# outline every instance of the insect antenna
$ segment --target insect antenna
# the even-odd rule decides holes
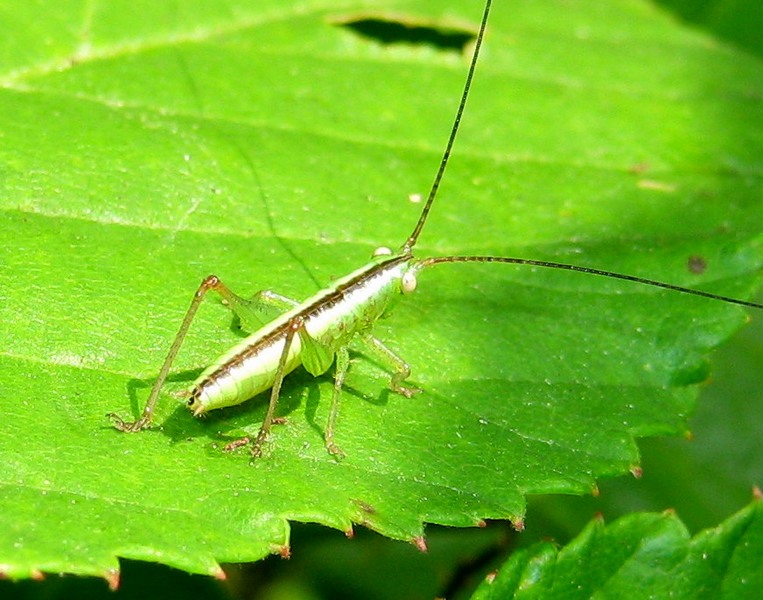
[[[417,264],[417,268],[424,268],[438,264],[449,263],[472,263],[476,262],[491,263],[503,263],[565,270],[622,280],[665,289],[696,296],[722,301],[733,304],[752,308],[763,309],[763,304],[738,299],[700,290],[693,289],[646,278],[564,263],[521,258],[492,256],[442,256],[422,259]]]
[[[436,196],[450,157],[451,151],[455,141],[471,86],[490,11],[492,0],[487,0],[485,6],[479,30],[475,41],[475,45],[466,80],[449,138],[424,207],[413,231],[406,241],[401,250],[403,254],[410,254],[423,228]]]
[[[763,309],[763,304],[752,302],[641,277],[592,268],[557,262],[511,257],[485,256],[452,256],[430,257],[416,262],[416,270],[439,264],[450,263],[502,263],[571,271],[626,281],[725,302],[737,305],[759,309]],[[447,166],[465,108],[475,71],[491,7],[492,0],[486,0],[482,17],[465,83],[452,128],[437,171],[426,201],[415,227],[401,249],[401,253],[410,255],[426,222]]]

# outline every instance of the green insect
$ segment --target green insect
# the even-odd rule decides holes
[[[430,212],[447,165],[467,100],[491,6],[491,0],[487,0],[462,95],[446,147],[427,200],[412,232],[396,253],[385,247],[378,248],[370,262],[301,303],[267,290],[259,292],[249,300],[235,294],[214,275],[207,277],[198,288],[160,371],[141,416],[130,423],[114,413],[108,415],[120,431],[137,432],[150,426],[161,390],[201,302],[208,291],[213,290],[223,298],[242,324],[254,332],[218,359],[199,376],[186,393],[188,407],[196,417],[212,410],[240,404],[267,390],[271,390],[267,413],[255,439],[243,438],[227,445],[228,450],[250,443],[252,456],[260,456],[274,424],[279,422],[275,414],[284,377],[301,365],[313,376],[323,375],[335,363],[335,377],[331,405],[324,435],[327,451],[336,456],[344,455],[335,440],[335,428],[343,385],[350,363],[349,346],[359,341],[367,352],[389,367],[392,373],[389,386],[394,392],[410,397],[419,390],[404,384],[411,373],[410,366],[372,334],[373,324],[388,312],[394,300],[415,290],[419,272],[431,266],[448,263],[501,263],[567,270],[628,281],[760,309],[763,305],[638,277],[568,264],[499,256],[443,256],[418,259],[412,253]],[[271,320],[274,310],[282,313]]]

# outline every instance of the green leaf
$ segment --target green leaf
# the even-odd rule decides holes
[[[412,383],[425,391],[410,400],[385,391],[389,375],[357,353],[345,387],[336,436],[348,458],[337,463],[322,446],[332,379],[295,372],[285,383],[278,413],[289,421],[275,430],[268,455],[251,466],[243,454],[223,454],[219,448],[243,432],[255,433],[266,409],[262,397],[197,421],[167,393],[152,431],[128,436],[112,429],[105,412],[138,413],[199,280],[212,271],[243,296],[265,287],[301,299],[366,261],[376,245],[399,246],[410,232],[422,205],[408,200],[426,192],[438,164],[466,71],[467,57],[440,47],[378,43],[337,24],[369,11],[367,3],[279,2],[193,4],[63,2],[46,11],[17,6],[2,13],[4,30],[19,33],[0,50],[0,206],[3,345],[0,372],[4,401],[0,571],[13,578],[45,571],[100,575],[117,584],[119,557],[153,560],[194,572],[220,575],[218,561],[242,562],[289,550],[289,521],[319,522],[349,532],[356,522],[395,538],[421,541],[425,522],[468,527],[490,517],[522,522],[526,493],[591,493],[597,478],[623,473],[639,465],[635,437],[682,432],[708,367],[704,356],[744,322],[742,310],[715,302],[577,274],[490,265],[443,266],[422,274],[419,288],[375,332],[412,365]],[[747,298],[762,260],[760,198],[763,68],[680,27],[647,5],[626,0],[598,5],[497,4],[453,160],[417,249],[418,255],[481,253],[573,262]],[[173,370],[171,390],[181,389],[221,352],[241,338],[224,306],[204,305]],[[457,3],[399,1],[373,6],[379,13],[473,31],[480,10]]]
[[[760,57],[763,56],[763,41],[759,34],[763,21],[763,15],[760,10],[760,4],[755,0],[656,0],[656,2],[671,9],[687,21],[705,28],[721,38],[729,41]]]
[[[480,586],[473,596],[473,600],[520,598],[612,598],[624,595],[629,598],[752,598],[758,596],[763,577],[763,504],[758,500],[713,529],[704,531],[692,538],[679,518],[671,511],[662,514],[634,513],[607,525],[596,519],[575,539],[561,550],[549,542],[540,543],[516,553],[494,574]]]
[[[601,514],[609,521],[630,512],[674,509],[692,532],[717,524],[749,499],[751,487],[763,480],[763,456],[760,452],[760,440],[763,435],[763,422],[750,416],[763,412],[763,372],[758,366],[763,363],[763,320],[755,320],[728,344],[713,355],[712,384],[703,391],[700,404],[690,418],[691,436],[652,438],[639,443],[643,476],[639,478],[618,478],[601,481],[599,497],[544,496],[533,499],[528,507],[527,528],[523,535],[523,541],[552,537],[564,542],[576,535],[593,514]]]

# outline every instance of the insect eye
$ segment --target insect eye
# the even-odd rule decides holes
[[[413,292],[417,286],[417,280],[415,274],[410,271],[404,274],[401,281],[402,292],[405,294]]]
[[[392,252],[390,248],[382,246],[375,249],[372,256],[374,257],[383,256],[387,256],[392,254]]]

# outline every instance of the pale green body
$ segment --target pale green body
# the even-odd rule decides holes
[[[303,318],[304,326],[293,339],[285,360],[284,375],[292,371],[301,364],[313,375],[320,375],[329,369],[339,348],[347,346],[354,337],[369,332],[374,322],[388,310],[394,300],[410,287],[403,284],[407,273],[411,278],[415,270],[415,262],[410,255],[384,255],[339,280],[331,287],[321,291],[265,325],[224,354],[201,374],[190,390],[189,407],[196,416],[215,409],[239,404],[269,389],[274,385],[290,321],[299,316]]]

